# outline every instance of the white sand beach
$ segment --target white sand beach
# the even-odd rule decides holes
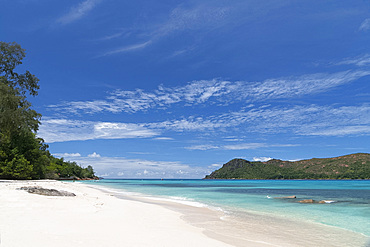
[[[269,229],[266,224],[260,224],[256,221],[251,221],[251,227],[247,229],[237,228],[243,232],[235,234],[235,224],[233,231],[230,222],[223,223],[220,219],[222,212],[218,213],[206,208],[199,208],[183,205],[176,205],[170,202],[155,202],[118,198],[107,192],[79,183],[52,181],[0,181],[0,247],[47,246],[153,246],[167,246],[171,247],[182,246],[224,246],[303,246],[307,243],[312,243],[316,246],[360,246],[366,239],[361,237],[351,245],[347,245],[340,239],[335,243],[336,236],[346,237],[341,230],[330,232],[331,236],[314,237],[321,229],[307,230],[301,234],[312,233],[313,241],[303,242],[297,241],[301,238],[300,231],[287,233],[285,227],[279,228],[272,221]],[[76,197],[68,197],[46,196],[28,193],[27,191],[16,189],[25,186],[40,186],[44,188],[62,190],[75,193]],[[349,234],[348,239],[358,238],[358,236]],[[301,229],[308,228],[304,224]]]
[[[18,182],[0,182],[0,221],[1,247],[48,246],[128,246],[227,246],[226,244],[208,237],[202,233],[202,229],[190,225],[180,218],[180,214],[160,206],[139,202],[119,199],[96,189],[89,188],[83,184],[48,181],[32,181]],[[77,197],[65,197],[43,196],[15,189],[24,186],[36,186],[58,189],[75,193]]]

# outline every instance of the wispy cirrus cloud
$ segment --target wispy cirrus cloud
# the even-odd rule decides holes
[[[222,119],[218,117],[214,117],[210,116],[211,117],[199,117],[195,118],[191,117],[186,119],[182,119],[178,120],[178,119],[154,123],[149,123],[148,126],[155,129],[163,129],[180,132],[193,131],[209,131],[222,128],[235,127],[235,123],[228,123]]]
[[[215,149],[232,150],[249,150],[262,148],[273,147],[290,147],[299,146],[295,144],[277,144],[257,143],[237,143],[239,144],[227,145],[218,145],[220,146],[212,145],[197,145],[186,147],[186,149],[191,150],[202,150],[202,151]]]
[[[262,148],[269,147],[290,147],[299,146],[295,144],[276,144],[258,143],[240,143],[242,144],[227,145],[223,146],[224,149],[229,150],[246,150]]]
[[[364,20],[361,24],[359,28],[360,31],[366,31],[370,30],[370,18],[368,18]]]
[[[194,118],[194,117],[185,118],[180,120],[176,119],[159,122],[145,123],[119,123],[84,121],[61,119],[49,119],[43,120],[38,134],[45,139],[47,143],[58,142],[103,139],[148,138],[153,138],[159,140],[163,139],[159,135],[170,131],[179,133],[186,132],[219,133],[229,134],[236,130],[251,133],[261,133],[268,134],[289,133],[302,136],[338,136],[361,135],[370,135],[370,106],[366,104],[358,106],[344,106],[340,107],[311,105],[307,106],[279,107],[257,107],[251,109],[211,116]],[[289,147],[293,145],[289,144],[243,143],[227,145],[204,144],[187,147],[185,149],[194,150],[208,150],[212,149],[239,150],[269,147]]]
[[[42,121],[38,134],[40,136],[48,143],[72,141],[79,141],[99,139],[115,139],[138,138],[147,138],[157,136],[159,135],[158,130],[149,129],[143,125],[130,123],[121,123],[101,122],[85,121],[62,119],[47,119]]]
[[[153,43],[160,42],[170,37],[178,36],[185,32],[193,32],[197,38],[193,40],[191,46],[177,42],[175,49],[169,49],[169,55],[166,57],[172,57],[190,52],[195,51],[200,44],[205,41],[207,36],[214,31],[221,35],[231,29],[240,25],[247,24],[260,20],[270,15],[271,12],[287,4],[284,2],[270,1],[261,5],[253,2],[237,1],[230,2],[224,1],[206,1],[202,2],[198,1],[192,2],[187,1],[169,10],[166,14],[158,14],[153,19],[159,20],[149,23],[145,17],[137,20],[133,26],[128,28],[124,27],[125,30],[129,30],[129,38],[119,31],[103,37],[102,40],[110,40],[110,38],[118,38],[134,40],[140,40],[144,37]]]
[[[352,58],[347,58],[340,62],[335,65],[355,65],[360,67],[365,66],[366,66],[370,65],[370,54],[366,54]]]
[[[140,24],[130,29],[125,28],[126,31],[120,31],[99,39],[107,41],[122,37],[129,29],[131,34],[131,40],[142,40],[143,36],[148,40],[145,42],[138,42],[134,45],[115,48],[97,57],[108,56],[121,53],[134,51],[145,48],[153,43],[157,42],[170,35],[177,32],[179,33],[188,30],[198,30],[207,29],[208,32],[211,29],[215,29],[225,24],[224,20],[228,13],[229,7],[218,7],[210,5],[198,5],[188,8],[181,6],[175,8],[170,11],[165,21],[154,23],[146,23]],[[181,49],[181,53],[183,53],[193,49]],[[172,55],[177,55],[180,53],[175,53]]]
[[[301,135],[305,135],[326,136],[336,136],[357,135],[365,135],[363,134],[369,135],[370,133],[370,126],[367,124],[352,124],[354,125],[342,126],[330,126],[320,127],[307,125],[307,129],[301,129],[300,132]]]
[[[152,41],[147,41],[147,42],[135,44],[133,45],[125,46],[118,48],[117,49],[106,52],[96,57],[110,56],[108,55],[111,55],[121,53],[129,52],[142,49],[146,47],[152,43]]]
[[[151,35],[155,37],[161,36],[165,36],[177,31],[190,30],[197,30],[206,28],[210,28],[214,29],[225,24],[224,20],[230,14],[231,6],[220,6],[202,5],[198,5],[193,7],[187,8],[180,6],[173,9],[169,14],[168,20],[165,22],[156,26],[153,26],[152,34]]]
[[[370,135],[370,106],[365,104],[360,106],[348,106],[338,107],[311,105],[307,106],[279,107],[268,108],[264,107],[255,108],[245,111],[234,112],[202,118],[192,118],[148,124],[149,127],[155,129],[162,129],[181,132],[188,131],[208,131],[222,130],[226,133],[234,128],[242,129],[252,133],[264,133],[268,134],[285,133],[293,133],[299,135],[333,136],[356,135]],[[208,145],[201,145],[199,148],[207,149]],[[229,149],[235,148],[230,144]],[[211,146],[213,150],[218,146]]]
[[[149,92],[139,89],[134,91],[118,90],[114,91],[104,100],[80,101],[69,102],[56,105],[51,105],[48,107],[58,110],[74,113],[82,112],[91,114],[105,111],[114,113],[125,112],[132,112],[144,111],[154,108],[167,108],[171,105],[181,103],[188,105],[205,104],[206,102],[210,104],[227,104],[239,102],[261,102],[276,99],[291,98],[323,92],[338,86],[355,81],[360,78],[370,75],[370,71],[361,70],[355,71],[345,71],[329,74],[310,74],[297,77],[270,79],[260,82],[236,81],[227,81],[218,79],[194,81],[188,83],[184,86],[176,87],[167,87],[161,86],[156,90]]]
[[[129,32],[128,30],[124,29],[120,29],[120,30],[112,34],[96,39],[96,41],[109,41],[113,39],[116,39],[126,34],[126,36]]]
[[[69,24],[76,21],[80,19],[86,15],[92,10],[96,7],[96,5],[102,0],[85,0],[77,5],[77,6],[72,7],[69,12],[58,19],[57,18],[57,23],[62,24],[62,25]]]
[[[202,151],[215,149],[219,149],[220,147],[215,145],[211,145],[207,144],[208,145],[195,145],[187,147],[185,147],[185,149],[192,150],[202,150]]]

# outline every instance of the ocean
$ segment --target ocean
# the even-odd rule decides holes
[[[158,200],[171,201],[198,207],[206,207],[222,211],[229,215],[240,217],[247,214],[252,215],[278,218],[304,222],[316,223],[344,229],[370,237],[370,180],[364,180],[199,180],[138,180],[116,179],[104,179],[97,182],[89,181],[83,182],[101,186],[107,189],[123,195],[137,195]],[[325,200],[325,204],[305,204],[297,202],[304,199]],[[284,199],[275,197],[283,197],[295,195],[297,199]]]

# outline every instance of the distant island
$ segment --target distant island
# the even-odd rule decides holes
[[[274,159],[264,162],[252,162],[242,159],[234,159],[223,165],[223,167],[206,176],[204,179],[370,179],[370,154],[366,153],[358,153],[332,158],[315,158],[306,160],[294,161],[286,161]]]

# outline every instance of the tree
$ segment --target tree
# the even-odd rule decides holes
[[[31,104],[27,99],[26,95],[36,96],[39,88],[39,79],[28,71],[21,74],[16,71],[17,66],[21,64],[26,52],[16,43],[12,43],[0,42],[0,178],[11,179],[34,179],[51,178],[66,177],[86,175],[86,177],[94,177],[94,173],[92,167],[82,168],[75,163],[66,162],[62,159],[58,159],[54,157],[47,151],[48,145],[44,144],[43,139],[36,137],[36,133],[39,127],[41,115],[31,108]]]
[[[31,108],[31,103],[27,100],[26,95],[36,96],[39,88],[39,79],[28,71],[21,73],[16,72],[16,67],[21,64],[26,52],[16,43],[12,43],[0,42],[0,150],[2,151],[0,157],[0,177],[7,178],[25,179],[34,178],[42,178],[44,173],[45,158],[42,158],[43,154],[42,152],[46,147],[41,139],[36,138],[36,132],[39,126],[41,115]]]
[[[26,99],[26,95],[27,93],[33,96],[37,96],[37,91],[39,87],[38,83],[39,79],[28,71],[22,74],[15,72],[16,67],[21,64],[23,59],[25,56],[25,52],[17,43],[10,43],[0,42],[0,133],[2,134],[2,138],[11,136],[11,135],[20,131],[30,131],[37,132],[40,122],[41,115],[31,109],[31,104]]]
[[[24,95],[27,92],[35,97],[37,95],[37,91],[39,88],[38,84],[39,80],[36,76],[31,74],[28,70],[24,74],[19,74],[15,72],[15,68],[22,63],[22,61],[25,56],[25,50],[18,44],[14,42],[8,43],[4,42],[0,42],[0,76],[5,78],[8,85],[15,89],[20,93]]]

